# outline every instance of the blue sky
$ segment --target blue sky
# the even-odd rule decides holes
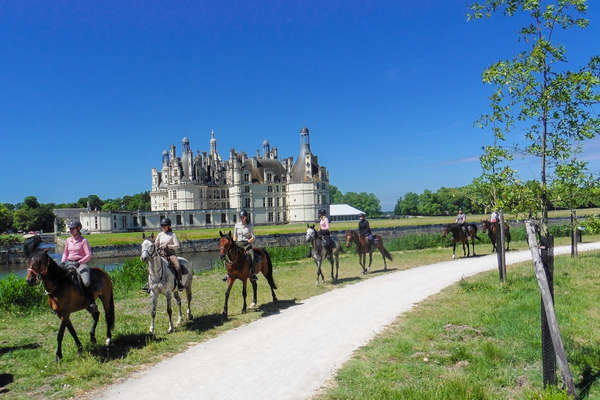
[[[418,2],[317,1],[229,2],[188,1],[140,2],[70,2],[24,1],[0,2],[0,128],[4,176],[0,202],[18,202],[28,195],[36,195],[41,202],[68,202],[93,193],[107,199],[151,189],[151,167],[160,167],[162,150],[175,143],[180,153],[181,137],[188,136],[193,149],[207,150],[211,129],[215,129],[219,152],[226,158],[231,147],[253,154],[265,138],[285,157],[298,155],[300,129],[306,124],[311,133],[311,147],[330,172],[331,182],[343,191],[374,192],[380,199],[384,209],[392,209],[398,197],[406,192],[467,184],[480,173],[477,158],[491,137],[472,125],[481,113],[486,112],[490,90],[481,83],[481,71],[493,62],[516,53],[518,21],[498,16],[489,20],[467,22],[465,0],[422,1]],[[570,62],[577,67],[591,55],[600,54],[600,4],[590,1],[590,26],[584,31],[574,30],[559,40],[567,45]],[[600,141],[585,148],[593,171],[600,172]],[[538,168],[533,163],[521,162],[521,174],[533,176]]]

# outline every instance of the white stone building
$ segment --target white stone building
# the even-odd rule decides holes
[[[291,157],[280,160],[277,147],[271,148],[267,140],[263,141],[262,152],[257,151],[256,157],[248,157],[244,151],[238,152],[234,149],[229,150],[229,159],[223,160],[217,149],[217,141],[212,130],[209,151],[193,153],[188,138],[182,139],[182,155],[177,157],[175,145],[171,145],[169,151],[163,150],[161,170],[152,167],[151,212],[116,212],[86,211],[81,214],[82,226],[92,232],[122,231],[158,228],[160,219],[164,216],[168,216],[176,228],[188,228],[230,226],[236,222],[238,212],[243,209],[250,213],[253,224],[274,224],[317,221],[319,208],[329,209],[328,171],[319,165],[317,156],[311,153],[309,131],[305,126],[300,133],[300,150],[296,161]]]

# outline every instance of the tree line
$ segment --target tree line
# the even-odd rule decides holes
[[[0,203],[0,233],[4,232],[19,231],[40,231],[51,232],[54,228],[54,222],[55,216],[52,210],[62,208],[85,208],[89,205],[90,209],[94,210],[111,211],[150,211],[150,193],[147,191],[130,196],[124,196],[120,198],[108,199],[104,200],[94,194],[79,199],[75,202],[69,203],[49,203],[43,204],[39,202],[35,196],[27,196],[23,202],[14,204],[8,203]]]
[[[358,193],[354,192],[348,192],[344,195],[335,185],[329,185],[329,190],[330,204],[347,204],[364,212],[369,217],[376,217],[381,215],[381,206],[380,201],[375,194],[363,192]]]

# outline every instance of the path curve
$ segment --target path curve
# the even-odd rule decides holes
[[[109,387],[103,392],[92,397],[107,399],[142,399],[146,400],[171,398],[186,399],[308,399],[352,356],[353,351],[369,342],[375,335],[414,305],[464,277],[497,268],[495,255],[438,263],[386,274],[343,287],[302,301],[301,305],[282,310],[279,314],[266,317],[222,334],[187,350],[123,381]],[[507,265],[532,259],[530,251],[507,252]],[[600,250],[600,243],[579,244],[580,251]],[[555,247],[555,255],[570,253],[570,246]]]

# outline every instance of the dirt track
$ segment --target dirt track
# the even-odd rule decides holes
[[[444,262],[386,274],[307,299],[300,305],[283,310],[278,314],[260,319],[200,344],[120,383],[111,386],[93,398],[122,399],[164,399],[168,398],[187,399],[306,399],[311,397],[359,347],[365,344],[397,317],[417,303],[464,277],[496,268],[496,255]],[[507,263],[511,264],[532,259],[529,251],[507,253]],[[600,242],[580,245],[580,251],[600,249]],[[563,246],[555,249],[555,254],[567,254],[570,248]]]

